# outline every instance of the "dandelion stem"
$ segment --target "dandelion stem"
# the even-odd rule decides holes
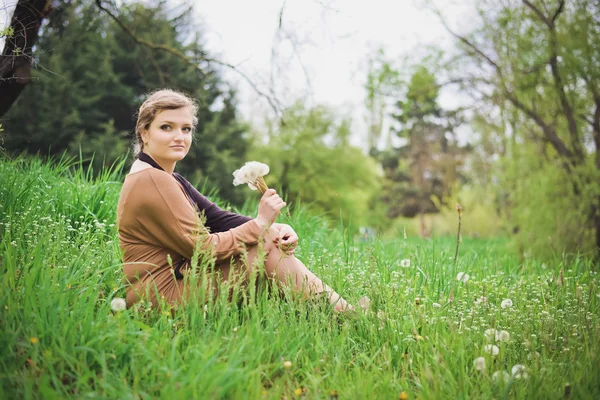
[[[462,207],[458,203],[456,204],[456,208],[458,215],[458,223],[457,236],[456,251],[455,249],[454,263],[456,263],[459,249],[460,242],[461,220]]]

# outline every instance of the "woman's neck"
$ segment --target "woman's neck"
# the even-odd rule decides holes
[[[174,171],[176,164],[176,162],[171,162],[165,161],[147,152],[143,152],[147,155],[166,172],[170,174],[172,174]],[[147,162],[144,160],[140,160],[145,162]]]

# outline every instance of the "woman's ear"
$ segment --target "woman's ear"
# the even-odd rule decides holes
[[[145,146],[146,145],[148,144],[148,133],[147,129],[144,129],[141,134],[140,137]]]

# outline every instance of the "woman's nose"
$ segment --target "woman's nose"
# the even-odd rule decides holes
[[[178,141],[182,141],[184,137],[184,135],[182,129],[177,129],[175,133],[175,137],[174,139]]]

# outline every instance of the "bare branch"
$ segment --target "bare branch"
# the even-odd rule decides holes
[[[556,35],[556,30],[555,21],[562,11],[564,6],[564,0],[559,1],[559,7],[551,19],[541,13],[542,12],[527,0],[523,0],[524,4],[534,11],[538,16],[547,26],[549,30],[550,38],[549,44],[550,48],[550,58],[549,63],[551,67],[552,74],[554,81],[554,85],[559,97],[561,106],[567,119],[569,132],[571,139],[571,144],[577,157],[581,160],[584,156],[581,146],[578,132],[577,123],[573,109],[568,99],[560,72],[558,62],[558,45]]]
[[[490,65],[494,67],[497,73],[502,77],[502,71],[497,63],[484,53],[467,39],[451,30],[444,19],[438,14],[443,25],[450,34],[460,41],[466,45],[473,51],[482,58]]]
[[[527,0],[522,0],[522,2],[536,14],[540,20],[544,23],[550,28],[552,29],[553,25],[553,21],[548,18],[543,12],[529,1]],[[562,5],[559,9],[559,10],[562,9]]]
[[[572,161],[578,162],[578,160],[574,160],[573,153],[566,147],[564,143],[557,134],[555,128],[544,120],[541,115],[518,99],[518,97],[510,90],[505,86],[503,72],[500,66],[470,41],[466,38],[456,33],[449,28],[442,16],[438,13],[442,23],[449,33],[463,43],[479,57],[486,61],[489,65],[493,67],[501,81],[501,88],[505,97],[518,109],[531,118],[540,128],[548,140],[554,147],[558,154]]]
[[[564,0],[560,0],[559,2],[559,6],[553,16],[551,20],[552,23],[554,24],[555,21],[564,8],[565,2]]]

